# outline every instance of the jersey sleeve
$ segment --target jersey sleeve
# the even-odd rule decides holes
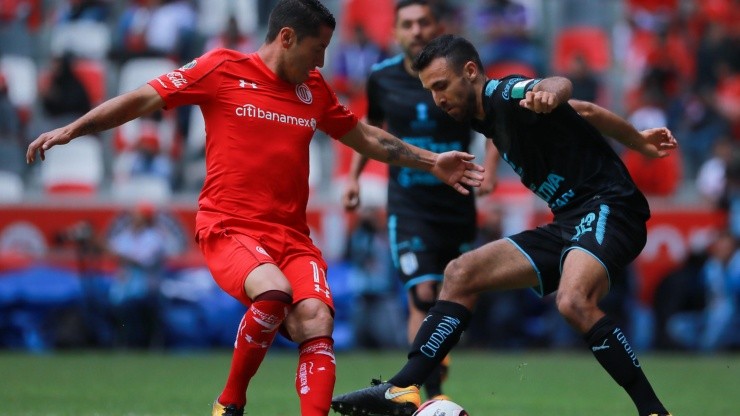
[[[374,72],[369,75],[366,87],[366,91],[368,107],[367,119],[372,123],[382,122],[386,117],[381,104],[380,87]]]
[[[494,88],[496,89],[494,94],[505,101],[513,102],[518,105],[519,100],[523,99],[528,91],[530,91],[543,79],[535,78],[529,78],[517,75],[510,75],[498,81]]]
[[[215,71],[226,59],[225,49],[217,49],[207,53],[176,69],[151,80],[148,84],[155,88],[165,102],[165,108],[169,109],[182,105],[201,104],[214,96],[218,88],[218,78]]]
[[[355,114],[351,112],[348,108],[340,103],[336,95],[323,78],[321,77],[321,82],[328,95],[328,102],[322,117],[317,124],[317,128],[323,131],[333,138],[338,139],[342,137],[357,125],[358,119]]]

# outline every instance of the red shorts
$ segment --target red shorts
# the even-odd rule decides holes
[[[281,227],[272,227],[268,230],[247,230],[214,225],[198,232],[198,242],[214,280],[223,290],[247,306],[251,303],[244,290],[244,283],[248,276],[257,266],[267,263],[275,264],[287,278],[293,291],[293,304],[306,299],[317,298],[334,310],[333,302],[326,276],[327,266],[321,255],[320,250],[314,246],[310,238],[294,231]]]

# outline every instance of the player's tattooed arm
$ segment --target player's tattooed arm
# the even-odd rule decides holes
[[[407,144],[396,138],[391,136],[389,137],[384,137],[380,136],[375,138],[387,152],[387,161],[390,163],[397,162],[405,159],[414,160],[419,160],[420,156],[415,153],[409,148]]]
[[[378,160],[382,162],[425,170],[431,170],[435,163],[437,154],[433,152],[420,148],[404,142],[400,139],[379,128],[360,122],[357,126],[344,136],[341,141],[354,149],[359,153],[367,157]]]
[[[438,154],[406,143],[381,129],[359,122],[355,127],[339,140],[366,156],[387,163],[428,171],[445,183],[451,186],[459,192],[467,195],[470,187],[480,187],[485,168],[472,162],[474,155],[457,151],[450,151]]]

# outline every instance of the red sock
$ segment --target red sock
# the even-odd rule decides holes
[[[283,291],[271,290],[257,296],[252,304],[241,320],[237,334],[229,375],[225,387],[218,400],[222,405],[234,404],[238,407],[243,407],[246,403],[246,390],[249,382],[256,372],[264,358],[277,332],[278,328],[285,318],[292,302],[291,296]]]
[[[327,336],[314,338],[303,342],[299,347],[299,360],[296,378],[296,390],[300,398],[301,416],[324,416],[328,415],[336,377],[335,371],[336,365],[333,347],[333,339]]]

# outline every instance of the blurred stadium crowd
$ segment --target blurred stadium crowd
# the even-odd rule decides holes
[[[242,307],[216,289],[189,243],[195,203],[205,172],[203,119],[197,107],[160,112],[96,136],[86,136],[48,153],[46,162],[28,167],[24,162],[27,143],[41,133],[69,122],[106,99],[131,90],[217,46],[251,52],[261,44],[272,0],[0,0],[0,213],[0,298],[0,347],[42,350],[67,347],[201,347],[230,345]],[[654,161],[618,148],[630,172],[657,212],[689,211],[711,216],[709,232],[687,236],[689,247],[668,267],[661,268],[648,295],[640,287],[642,269],[636,267],[604,302],[626,321],[639,348],[674,348],[713,351],[740,347],[740,83],[740,0],[429,0],[438,7],[448,31],[464,35],[476,43],[490,78],[515,73],[531,76],[564,75],[573,81],[575,98],[594,101],[625,116],[640,129],[668,125],[681,143],[678,156]],[[366,210],[354,217],[340,212],[338,194],[351,157],[350,150],[319,134],[312,145],[312,228],[332,265],[330,277],[337,306],[337,347],[403,347],[404,300],[390,266],[383,229],[385,166],[378,164],[364,170]],[[361,116],[365,113],[364,84],[372,65],[399,52],[393,43],[394,0],[328,0],[323,2],[334,12],[339,24],[322,72],[352,110]],[[577,342],[548,301],[540,302],[527,292],[484,298],[465,342],[472,347],[496,348],[570,346]],[[499,192],[481,202],[481,243],[515,231],[537,219],[542,207],[518,191],[516,180],[506,164],[501,164]],[[31,212],[57,219],[56,228],[45,225],[40,238],[53,248],[35,251],[22,235],[37,232],[17,225],[29,221],[21,214]],[[146,244],[124,235],[143,214],[152,230]],[[19,254],[35,253],[31,263],[16,260]],[[69,259],[53,256],[67,246]],[[85,207],[78,216],[58,214]]]

